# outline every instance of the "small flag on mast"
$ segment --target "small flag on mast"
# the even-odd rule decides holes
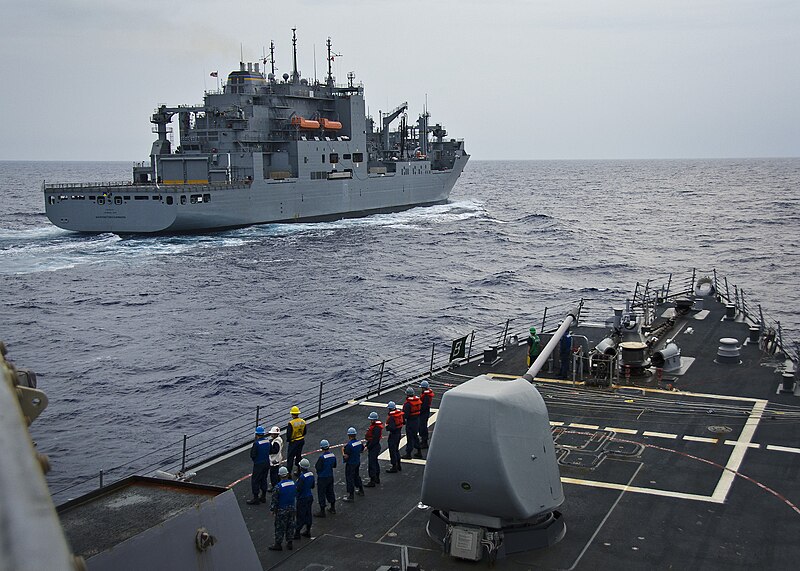
[[[210,73],[211,78],[212,77],[218,77],[218,71],[214,71]]]

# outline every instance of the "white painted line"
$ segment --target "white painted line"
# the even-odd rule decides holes
[[[755,403],[742,431],[739,439],[734,446],[733,451],[716,487],[712,495],[715,501],[722,503],[725,501],[734,481],[735,474],[739,469],[744,459],[744,456],[753,437],[756,429],[759,424],[768,402],[762,399],[758,399]]]
[[[758,449],[762,446],[761,445],[756,443],[741,443],[738,441],[736,441],[727,440],[723,443],[730,446],[735,446],[739,444],[741,444],[747,447],[748,448],[753,448]]]
[[[605,430],[610,431],[617,433],[635,435],[640,431],[636,430],[623,428],[611,427],[605,427]]]
[[[624,484],[595,481],[563,477],[561,479],[562,483],[581,485],[607,489],[622,490],[629,492],[666,497],[714,503],[723,503],[724,500],[718,500],[711,496],[707,496],[696,494],[691,494],[650,488],[634,487]]]
[[[711,438],[705,437],[701,437],[688,435],[684,435],[682,438],[685,440],[690,441],[707,443],[711,443],[713,444],[718,442],[718,439]]]
[[[564,424],[563,422],[555,421],[550,421],[550,425],[553,426],[563,426]]]
[[[575,423],[571,423],[570,422],[569,427],[586,429],[593,430],[598,430],[600,426],[596,425],[591,425]]]
[[[677,439],[679,435],[675,434],[657,432],[645,431],[641,434],[646,437],[653,437],[671,439]]]
[[[787,447],[775,445],[767,445],[766,448],[768,450],[786,452],[800,454],[800,448]]]

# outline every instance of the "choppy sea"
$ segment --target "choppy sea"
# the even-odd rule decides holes
[[[43,214],[42,181],[76,182],[130,179],[130,163],[62,162],[0,162],[0,311],[0,333],[15,364],[35,370],[51,404],[31,428],[39,449],[50,456],[53,469],[48,477],[52,491],[79,492],[83,480],[248,410],[315,388],[320,380],[346,380],[358,370],[398,354],[418,352],[423,369],[433,340],[448,341],[474,328],[513,318],[522,330],[545,308],[583,299],[600,314],[621,303],[639,281],[698,270],[700,276],[715,270],[745,291],[749,304],[761,303],[770,320],[780,321],[785,336],[800,340],[798,273],[800,260],[800,159],[740,159],[732,160],[592,161],[471,161],[446,205],[328,223],[260,226],[187,237],[120,237],[114,234],[84,235],[59,230]]]

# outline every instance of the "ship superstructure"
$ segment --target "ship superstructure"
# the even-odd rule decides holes
[[[65,229],[87,232],[147,233],[198,231],[271,222],[326,220],[445,202],[469,157],[461,140],[447,139],[447,131],[439,124],[431,125],[427,108],[412,125],[408,120],[406,102],[376,120],[366,114],[363,86],[349,72],[347,85],[337,85],[330,66],[334,56],[329,38],[327,44],[328,71],[324,81],[308,81],[297,69],[296,35],[293,29],[293,72],[275,76],[273,43],[270,48],[270,57],[256,63],[240,63],[239,69],[231,72],[220,90],[206,92],[201,106],[158,107],[151,118],[157,138],[152,145],[149,162],[134,165],[132,183],[44,184],[46,212],[51,222]],[[173,147],[171,122],[177,117],[179,145]],[[391,125],[399,119],[399,126],[392,131]]]

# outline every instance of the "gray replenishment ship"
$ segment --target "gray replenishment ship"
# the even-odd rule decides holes
[[[440,124],[430,125],[427,108],[413,125],[406,120],[407,102],[379,118],[378,125],[365,111],[364,89],[349,72],[347,86],[337,86],[330,67],[333,59],[330,38],[327,43],[328,74],[324,82],[303,79],[297,69],[296,37],[293,29],[293,73],[276,78],[272,43],[269,58],[257,63],[240,63],[239,69],[230,73],[222,90],[205,92],[204,103],[198,106],[159,107],[151,117],[158,139],[153,143],[149,162],[134,165],[132,182],[65,184],[43,183],[46,213],[53,225],[79,232],[152,233],[193,232],[276,222],[315,221],[353,217],[446,202],[469,157],[461,140],[446,139],[447,132]],[[170,122],[178,115],[180,145],[172,149]],[[393,131],[389,126],[399,118],[399,126]]]

